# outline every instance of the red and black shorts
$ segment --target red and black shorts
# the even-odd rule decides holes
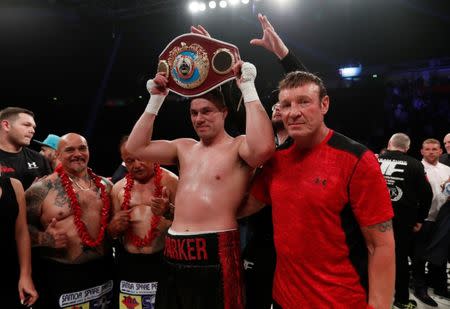
[[[164,253],[168,274],[166,278],[160,282],[157,292],[155,308],[160,309],[244,309],[244,303],[240,252],[239,233],[236,229],[231,231],[190,235],[171,235],[170,233],[166,236]]]

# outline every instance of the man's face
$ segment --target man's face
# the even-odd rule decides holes
[[[125,145],[122,145],[120,150],[122,159],[125,164],[128,171],[137,181],[145,183],[153,176],[153,163],[148,161],[142,161],[132,154],[126,150]]]
[[[281,116],[284,126],[288,131],[288,135],[295,139],[300,138],[304,139],[306,138],[313,137],[314,133],[318,131],[323,124],[324,120],[324,115],[327,113],[329,105],[329,99],[326,95],[321,101],[319,98],[319,86],[313,83],[309,83],[302,86],[291,88],[287,88],[280,91],[279,98],[280,110]]]
[[[208,100],[204,98],[197,98],[192,100],[190,110],[191,119],[194,129],[199,137],[204,140],[211,139],[218,135],[222,131],[224,130],[224,124],[225,118],[227,113],[226,110],[220,110],[215,104]]]
[[[10,121],[8,121],[9,126],[8,127],[8,138],[11,143],[19,147],[28,146],[30,143],[34,135],[36,126],[34,119],[32,116],[25,113],[19,113],[18,118]]]
[[[82,137],[75,134],[71,134],[70,136],[66,136],[65,138],[60,140],[57,152],[57,156],[65,170],[71,173],[78,173],[82,172],[87,169],[88,164],[89,160],[89,151],[88,146],[86,140]]]
[[[274,128],[278,128],[283,127],[283,123],[281,115],[280,106],[279,102],[278,102],[272,106],[272,112],[271,121]]]
[[[445,148],[447,153],[450,154],[450,133],[445,136],[443,141],[444,145]]]
[[[438,161],[439,157],[442,153],[442,150],[439,144],[433,143],[426,143],[422,145],[421,153],[422,155],[424,160],[430,164],[431,164],[435,165]]]
[[[56,159],[56,150],[53,149],[53,148],[46,146],[41,146],[41,151],[39,152],[51,162]]]

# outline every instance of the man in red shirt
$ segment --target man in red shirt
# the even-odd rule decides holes
[[[278,151],[264,166],[262,171],[256,178],[247,206],[242,209],[241,215],[252,213],[265,204],[272,204],[274,235],[277,259],[273,290],[274,308],[292,309],[297,308],[391,308],[393,298],[395,269],[395,257],[392,224],[393,211],[387,187],[374,154],[364,146],[328,128],[323,121],[328,110],[330,100],[321,79],[310,73],[298,71],[290,73],[280,83],[279,105],[283,122],[294,142],[291,146]]]

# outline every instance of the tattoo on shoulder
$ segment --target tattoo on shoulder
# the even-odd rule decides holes
[[[60,179],[61,178],[57,178],[53,183],[53,188],[56,192],[56,196],[55,198],[54,205],[58,207],[63,207],[69,204],[69,199],[64,188]]]
[[[27,213],[37,215],[39,216],[40,212],[40,208],[49,191],[51,188],[51,182],[47,180],[43,180],[34,184],[25,192],[25,196],[27,208]]]
[[[381,223],[366,227],[368,228],[366,229],[375,229],[382,233],[387,231],[392,230],[393,226],[392,225],[392,220],[390,220]]]

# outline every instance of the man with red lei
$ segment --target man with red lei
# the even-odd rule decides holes
[[[153,308],[155,300],[156,291],[159,280],[163,274],[162,259],[162,250],[164,246],[164,237],[172,222],[173,212],[173,205],[178,179],[176,175],[149,161],[142,161],[126,150],[124,145],[128,138],[124,137],[120,144],[121,157],[129,173],[121,180],[115,184],[111,192],[113,209],[113,217],[107,229],[111,238],[119,240],[116,251],[117,265],[115,289],[115,308],[125,308],[129,304],[134,304]]]
[[[83,136],[73,133],[62,136],[57,149],[57,157],[61,163],[51,175],[34,183],[26,192],[27,212],[33,246],[41,247],[42,266],[44,275],[41,279],[41,303],[39,308],[63,308],[77,306],[85,308],[93,308],[101,303],[108,308],[112,302],[112,257],[105,241],[106,230],[110,215],[110,192],[112,185],[109,181],[97,175],[88,167],[89,157],[89,150],[87,142]]]

